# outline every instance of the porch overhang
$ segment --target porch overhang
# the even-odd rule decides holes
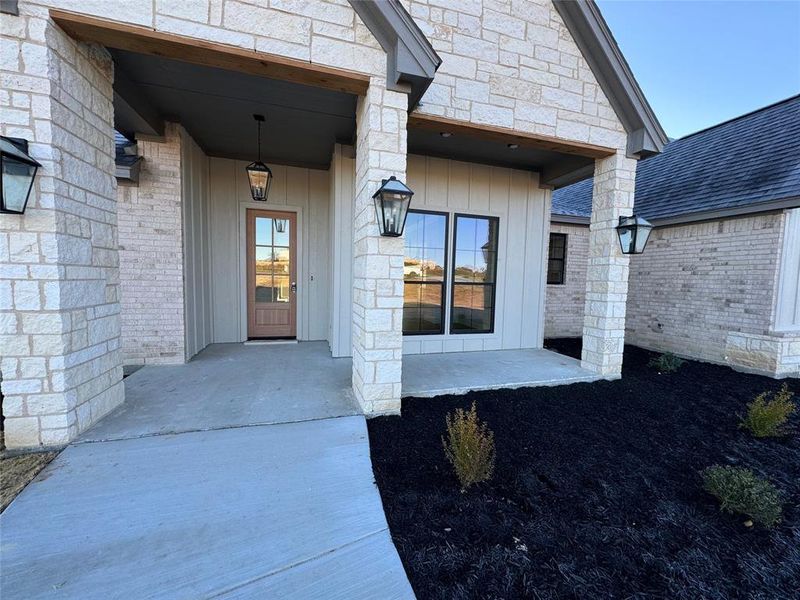
[[[500,127],[463,121],[440,116],[415,112],[410,114],[408,120],[408,152],[539,172],[541,185],[547,187],[561,187],[592,176],[596,159],[612,156],[617,151],[613,148]]]

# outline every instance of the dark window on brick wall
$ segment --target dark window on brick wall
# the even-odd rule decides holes
[[[560,233],[550,233],[548,262],[547,283],[559,285],[565,283],[566,254],[567,244],[567,235]]]

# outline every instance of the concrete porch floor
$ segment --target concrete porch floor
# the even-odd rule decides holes
[[[572,383],[598,381],[601,377],[581,367],[579,360],[544,349],[524,349],[475,352],[409,355],[403,356],[402,388],[403,397],[431,397],[447,394],[462,394],[476,390],[562,385]]]

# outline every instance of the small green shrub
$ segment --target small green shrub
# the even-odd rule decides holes
[[[676,356],[670,352],[667,352],[656,358],[651,359],[647,365],[656,369],[662,373],[669,373],[676,372],[685,362],[684,360]]]
[[[475,402],[467,412],[460,408],[446,416],[447,434],[447,439],[442,438],[445,454],[454,469],[463,490],[474,484],[487,480],[491,477],[494,468],[495,458],[495,451],[493,434],[484,423],[480,421],[477,415]]]
[[[785,383],[780,390],[773,395],[768,392],[760,393],[748,406],[747,416],[741,420],[740,427],[747,429],[756,437],[774,437],[784,433],[784,426],[795,409],[795,405],[792,401],[793,394]]]
[[[702,473],[704,484],[704,489],[719,500],[721,510],[733,514],[742,514],[767,527],[771,527],[779,521],[782,511],[781,499],[778,491],[770,482],[755,475],[749,468],[715,465],[705,469]]]

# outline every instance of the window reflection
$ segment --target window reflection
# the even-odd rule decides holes
[[[443,333],[443,328],[446,242],[447,232],[447,214],[416,211],[409,211],[405,228],[404,293],[403,334],[419,334]]]
[[[494,303],[496,279],[498,239],[498,218],[456,215],[451,324],[451,333],[487,333],[493,331],[494,319]]]
[[[291,275],[290,252],[290,228],[287,221],[283,232],[276,231],[273,219],[265,217],[255,217],[255,285],[254,296],[257,303],[290,302],[290,279]]]

